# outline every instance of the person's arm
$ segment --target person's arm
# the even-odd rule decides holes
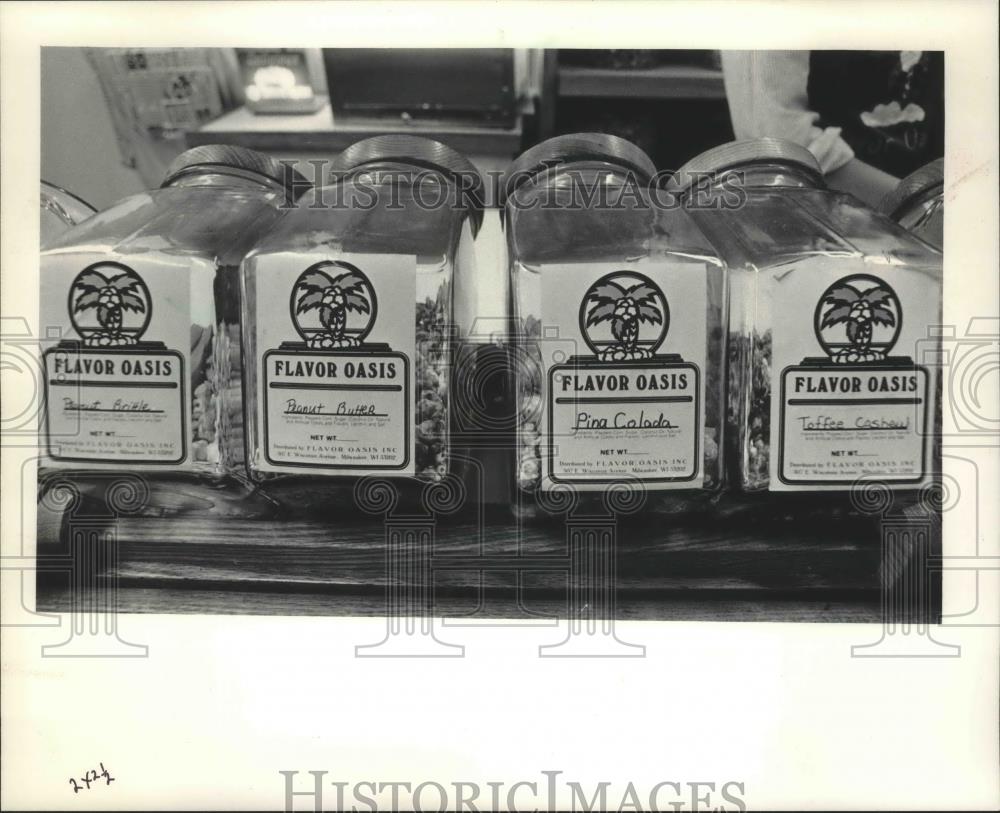
[[[790,51],[725,51],[721,53],[727,97],[734,133],[738,139],[769,136],[787,139],[808,148],[816,158],[830,186],[835,189],[850,192],[869,204],[877,204],[885,194],[895,186],[896,179],[856,158],[852,149],[841,136],[841,129],[836,127],[819,128],[819,114],[808,107],[809,50]]]
[[[832,189],[849,192],[873,208],[877,207],[886,195],[895,189],[899,181],[893,176],[854,157],[841,167],[825,176],[827,184]]]

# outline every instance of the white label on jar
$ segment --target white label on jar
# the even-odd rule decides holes
[[[42,271],[41,298],[42,329],[47,338],[59,339],[43,352],[45,394],[44,431],[51,464],[180,465],[188,461],[189,406],[187,394],[192,316],[190,309],[190,269],[171,260],[111,261],[62,254],[45,258]]]
[[[257,301],[256,345],[259,382],[258,424],[261,447],[257,466],[264,471],[350,475],[415,473],[413,408],[415,320],[416,257],[396,255],[340,255],[323,259],[313,254],[283,254],[259,258],[255,264]]]
[[[848,489],[860,479],[876,479],[890,486],[913,486],[925,483],[930,473],[929,444],[933,416],[934,386],[932,370],[917,363],[930,341],[927,328],[939,322],[939,287],[918,273],[877,276],[867,272],[845,274],[841,262],[788,274],[774,281],[770,305],[774,327],[773,343],[771,435],[776,446],[770,460],[770,489],[780,491],[816,488]]]
[[[539,454],[543,489],[567,482],[578,488],[596,490],[621,481],[641,482],[652,489],[698,488],[703,480],[704,368],[706,353],[706,279],[703,266],[646,262],[615,265],[587,263],[546,266],[540,269],[542,306],[539,345],[544,371],[544,395]]]

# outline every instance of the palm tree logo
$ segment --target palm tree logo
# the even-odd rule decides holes
[[[628,271],[619,271],[602,277],[589,288],[581,304],[581,331],[586,342],[602,361],[624,361],[650,359],[665,338],[669,325],[669,307],[661,289],[650,279],[644,275]]]
[[[815,327],[818,340],[833,362],[841,364],[858,364],[884,361],[898,338],[902,317],[899,300],[892,288],[879,278],[869,275],[860,274],[842,278],[829,287],[820,298],[815,314]]]
[[[310,348],[319,349],[347,348],[358,347],[374,325],[377,303],[375,292],[367,276],[355,266],[341,261],[325,261],[314,265],[301,274],[292,289],[291,300],[292,319],[299,333]]]
[[[80,273],[71,284],[69,296],[69,312],[73,326],[82,338],[85,346],[116,347],[136,345],[148,326],[152,310],[151,298],[147,286],[135,271],[119,263],[103,262],[91,266]]]

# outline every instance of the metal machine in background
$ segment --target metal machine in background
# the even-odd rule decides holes
[[[272,48],[268,49],[241,49],[235,49],[246,107],[256,114],[307,114],[316,112],[327,102],[316,76],[313,56],[319,57],[315,49]]]
[[[361,117],[395,116],[453,121],[458,120],[504,127],[512,126],[516,117],[515,49],[460,49],[337,48],[323,50],[323,58],[333,115]]]

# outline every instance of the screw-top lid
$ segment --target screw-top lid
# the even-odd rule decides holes
[[[477,233],[483,219],[484,197],[484,187],[482,177],[474,165],[463,154],[436,140],[404,134],[392,134],[363,139],[351,145],[333,159],[330,175],[332,181],[336,182],[369,165],[387,163],[401,163],[439,172],[455,184],[468,211],[473,232]]]
[[[895,219],[902,215],[905,209],[911,205],[919,198],[929,193],[935,193],[943,189],[944,177],[944,158],[939,158],[918,169],[901,180],[894,190],[887,195],[882,201],[879,208],[881,212]]]
[[[617,136],[600,133],[578,133],[553,137],[527,150],[511,163],[503,177],[500,190],[500,205],[504,205],[508,197],[513,194],[520,185],[537,175],[559,165],[578,162],[595,161],[612,163],[632,172],[643,185],[648,185],[656,174],[656,167],[646,153],[633,143]]]
[[[767,137],[729,142],[703,152],[683,165],[670,180],[669,188],[676,193],[681,193],[706,175],[712,175],[755,163],[779,163],[797,166],[815,175],[817,181],[822,182],[822,171],[814,155],[807,149],[796,143],[781,139]]]
[[[180,154],[170,165],[160,187],[166,187],[182,176],[199,172],[217,171],[221,168],[235,169],[255,174],[268,179],[284,187],[288,200],[292,202],[312,185],[293,168],[283,164],[273,157],[247,148],[230,145],[213,144],[194,147]]]

